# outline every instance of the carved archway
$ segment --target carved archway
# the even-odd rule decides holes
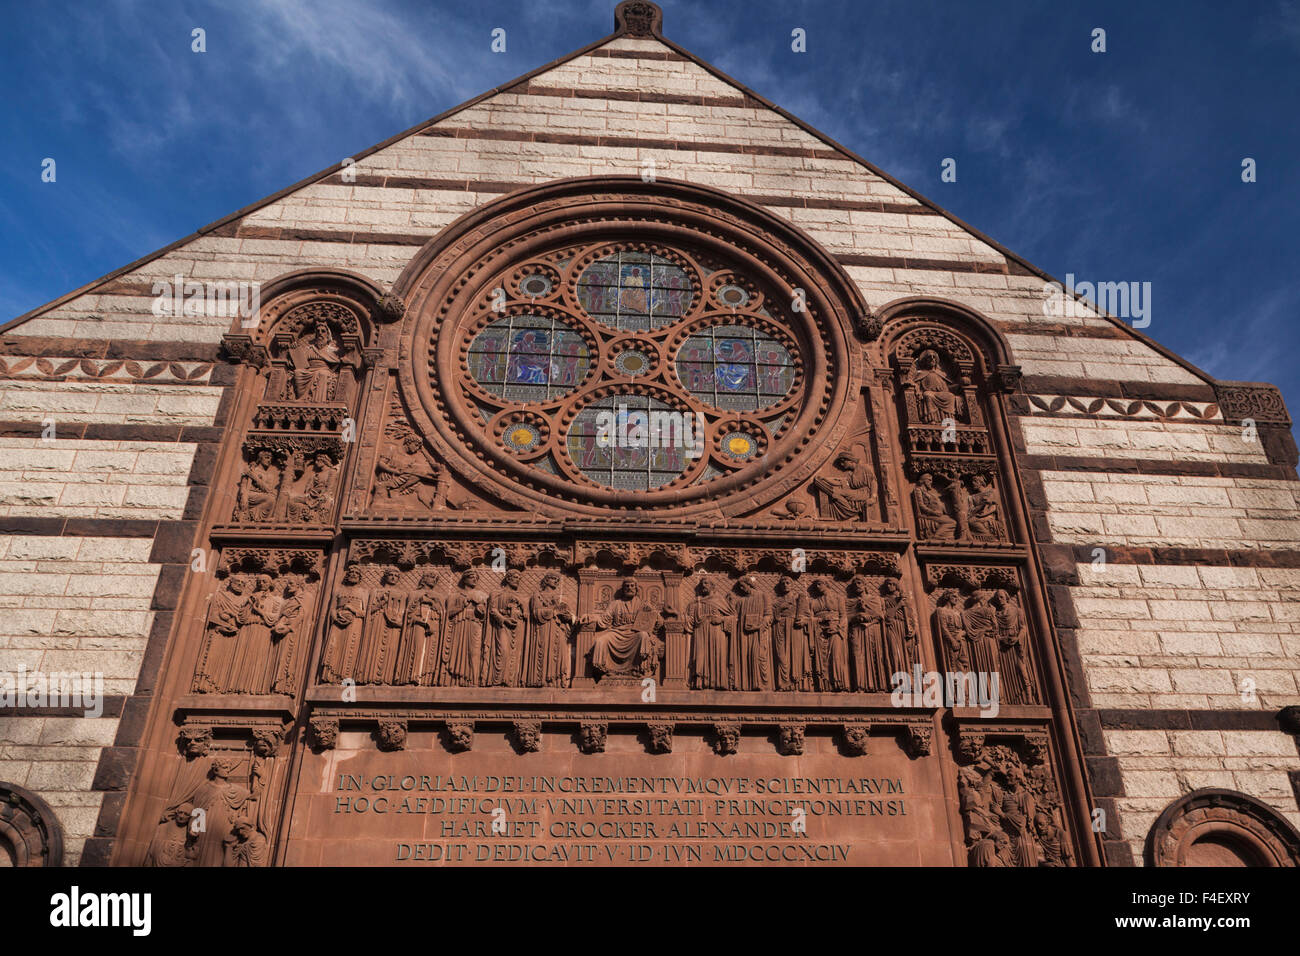
[[[1195,791],[1170,804],[1161,814],[1148,834],[1146,850],[1147,864],[1152,866],[1281,867],[1300,867],[1300,832],[1272,808],[1253,797],[1225,789],[1207,788]]]
[[[0,781],[0,867],[56,867],[62,865],[63,855],[62,827],[52,809],[38,796],[15,784]]]

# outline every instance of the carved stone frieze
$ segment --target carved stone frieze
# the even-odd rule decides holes
[[[223,550],[218,564],[217,587],[209,599],[191,692],[197,694],[291,695],[295,690],[297,673],[311,635],[312,615],[319,578],[320,553],[287,549],[230,548]]]

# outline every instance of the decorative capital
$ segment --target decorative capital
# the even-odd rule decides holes
[[[451,749],[457,752],[471,751],[473,745],[474,725],[473,721],[448,721],[446,725]]]
[[[1006,392],[1013,392],[1019,389],[1023,376],[1021,365],[999,364],[994,371],[992,385],[999,390]]]
[[[913,758],[931,755],[932,749],[933,728],[927,725],[923,726],[918,724],[907,727],[904,732],[904,750]]]
[[[868,752],[870,727],[866,724],[846,724],[843,729],[845,749],[853,756],[863,756]]]
[[[260,369],[265,367],[269,362],[269,353],[264,345],[255,344],[251,335],[243,333],[226,333],[222,339],[222,355],[228,360],[236,364],[243,364]]]
[[[181,728],[179,732],[181,749],[187,760],[202,756],[208,756],[212,742],[213,732],[211,727],[187,726]]]
[[[723,756],[737,753],[740,737],[740,725],[729,723],[714,723],[714,732],[713,749],[718,755]]]
[[[662,10],[657,5],[646,0],[624,0],[615,8],[615,34],[636,37],[652,37],[662,35]]]
[[[802,724],[781,724],[779,730],[779,747],[781,754],[789,756],[804,754],[806,726]]]
[[[524,752],[537,752],[541,750],[541,742],[542,724],[540,720],[518,720],[513,722],[513,731],[520,750]]]
[[[650,745],[650,750],[655,753],[671,753],[673,744],[674,724],[665,722],[651,722],[648,726]]]
[[[255,755],[259,757],[267,757],[274,756],[279,750],[284,740],[284,733],[282,729],[259,728],[261,729],[253,729],[253,750]]]

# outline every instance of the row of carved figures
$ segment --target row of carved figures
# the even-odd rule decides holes
[[[360,684],[443,686],[569,686],[573,678],[575,629],[590,632],[590,662],[596,674],[614,677],[654,677],[660,673],[666,620],[679,616],[678,628],[688,634],[692,686],[702,689],[756,691],[888,691],[892,673],[909,670],[918,659],[915,622],[898,582],[889,579],[879,586],[863,576],[850,581],[848,601],[818,577],[805,592],[793,574],[783,575],[770,595],[752,577],[742,577],[729,594],[721,576],[704,575],[683,613],[647,597],[636,580],[625,580],[602,611],[579,618],[559,596],[560,574],[546,573],[534,594],[523,594],[519,571],[506,571],[496,592],[484,590],[478,571],[466,571],[447,594],[436,573],[424,573],[415,592],[401,589],[396,569],[387,569],[377,590],[363,588],[356,567],[349,569],[334,600],[320,678],[325,684],[351,679]]]
[[[898,672],[910,674],[921,658],[915,617],[898,580],[855,576],[841,595],[826,577],[813,577],[807,588],[794,573],[783,573],[769,592],[750,574],[731,584],[724,575],[702,574],[686,607],[646,594],[636,579],[624,580],[601,611],[580,616],[561,598],[561,574],[547,571],[533,590],[525,589],[518,569],[500,574],[500,587],[489,591],[479,570],[467,570],[451,588],[437,571],[424,571],[414,589],[403,586],[398,569],[386,567],[376,588],[364,586],[359,566],[351,565],[330,603],[319,681],[384,686],[568,687],[589,663],[596,677],[639,679],[662,675],[668,632],[681,635],[692,688],[735,691],[892,692]],[[292,694],[312,587],[302,575],[234,574],[212,596],[192,690],[197,693]],[[939,592],[932,622],[948,671],[999,674],[1001,700],[1012,705],[1038,701],[1024,615],[1016,596],[1007,590],[974,589],[968,600],[950,589]]]

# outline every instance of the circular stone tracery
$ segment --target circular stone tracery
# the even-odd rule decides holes
[[[441,238],[411,264],[409,296],[418,362],[401,376],[413,422],[452,468],[502,500],[544,514],[622,510],[716,511],[719,506],[751,508],[821,467],[844,423],[819,438],[824,427],[839,422],[861,380],[862,355],[849,347],[852,317],[865,309],[841,269],[775,217],[717,194],[698,202],[699,187],[631,182],[611,186],[604,180],[541,187],[500,201]],[[620,399],[633,426],[638,413],[678,417],[656,447],[596,443],[595,416],[607,412],[618,432],[619,410]],[[572,203],[540,198],[568,194]]]
[[[698,479],[707,481],[736,471],[758,458],[771,433],[779,432],[789,407],[802,393],[800,349],[762,304],[767,297],[748,291],[755,281],[708,255],[691,255],[682,249],[640,243],[626,248],[607,242],[592,246],[562,247],[506,272],[511,281],[488,282],[480,296],[481,317],[464,325],[465,368],[481,418],[502,423],[490,430],[497,446],[511,454],[515,465],[568,475],[581,487],[593,485],[622,492],[646,493]],[[552,442],[546,420],[573,417]],[[742,429],[722,413],[758,415]],[[541,417],[529,423],[514,412],[525,406]],[[512,288],[531,302],[503,300],[503,291]],[[610,391],[609,381],[632,380],[631,386]],[[721,302],[729,306],[725,316],[709,311]],[[696,293],[707,284],[713,291],[711,301]],[[711,468],[692,468],[701,458],[710,459]],[[645,390],[664,390],[671,403]],[[496,408],[483,408],[484,398],[496,401]],[[582,410],[566,416],[568,404]]]

